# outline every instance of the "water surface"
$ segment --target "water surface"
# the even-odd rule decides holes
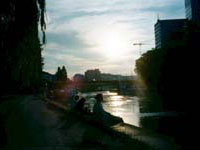
[[[154,117],[160,117],[168,115],[172,115],[175,113],[171,112],[141,112],[141,108],[148,104],[144,103],[142,99],[138,97],[134,96],[132,96],[118,95],[118,93],[106,91],[102,91],[104,92],[99,92],[83,93],[80,95],[86,97],[87,100],[86,105],[92,109],[95,102],[95,100],[94,98],[97,93],[102,93],[104,97],[104,102],[102,103],[105,110],[113,115],[123,118],[124,122],[126,123],[140,127],[143,127],[143,125],[141,121],[145,119],[145,118]]]

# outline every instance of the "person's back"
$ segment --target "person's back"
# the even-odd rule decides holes
[[[79,96],[77,95],[73,97],[70,99],[70,104],[72,109],[74,109],[76,106],[79,99]]]
[[[103,100],[103,95],[101,94],[97,94],[95,98],[96,99],[96,103],[95,103],[93,108],[93,112],[97,120],[98,119],[100,121],[106,121],[106,119],[107,113],[105,112],[101,103]]]
[[[85,98],[81,98],[77,103],[75,107],[76,110],[80,111],[84,111],[84,105],[86,101],[86,99]]]
[[[97,101],[94,105],[93,109],[93,113],[97,115],[101,115],[102,114],[104,110],[103,111],[103,107],[101,103]]]

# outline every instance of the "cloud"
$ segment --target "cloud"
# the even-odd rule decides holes
[[[48,21],[46,35],[47,33],[47,44],[43,52],[43,56],[45,60],[45,64],[44,69],[51,72],[55,72],[58,65],[65,65],[68,69],[69,74],[72,75],[77,72],[82,73],[88,69],[95,68],[99,68],[103,71],[111,73],[122,74],[130,74],[131,70],[133,70],[135,61],[139,56],[139,47],[133,45],[134,42],[143,42],[147,44],[142,47],[142,51],[144,52],[154,47],[154,25],[157,19],[157,15],[158,13],[161,19],[178,18],[184,18],[184,4],[183,0],[108,0],[64,0],[55,1],[53,0],[47,0],[47,11]],[[106,52],[104,43],[112,33],[118,33],[121,43],[121,49],[123,49],[123,55],[119,58],[108,58],[105,54]]]

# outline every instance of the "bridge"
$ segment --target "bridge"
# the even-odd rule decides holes
[[[114,81],[90,81],[84,82],[82,88],[80,88],[84,91],[99,91],[104,90],[115,91],[119,92],[122,91],[126,92],[124,91],[132,90],[136,89],[136,84],[134,80],[122,80],[118,81],[116,80]]]

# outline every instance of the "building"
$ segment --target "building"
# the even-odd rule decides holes
[[[200,19],[200,0],[185,0],[185,8],[186,18],[189,20],[198,21],[199,23]]]
[[[47,72],[43,71],[42,73],[42,77],[43,81],[52,82],[53,83],[54,82],[56,78],[55,75],[53,75]]]
[[[85,73],[85,80],[88,81],[100,81],[101,79],[101,73],[99,69],[95,69],[93,70],[87,70]]]
[[[173,33],[182,29],[185,25],[185,23],[187,19],[173,19],[169,20],[158,20],[156,24],[155,25],[154,30],[155,28],[155,44],[157,49],[161,48],[165,46],[169,43],[170,39],[170,37]]]
[[[83,82],[85,77],[83,76],[85,75],[79,74],[75,74],[73,77],[73,81],[76,82]]]

